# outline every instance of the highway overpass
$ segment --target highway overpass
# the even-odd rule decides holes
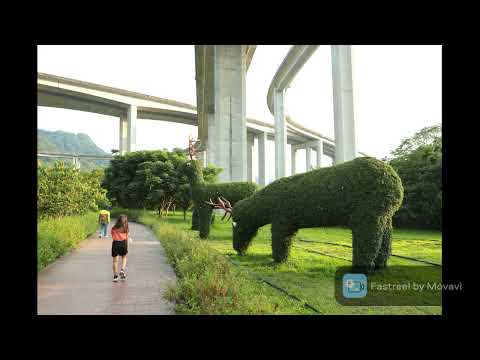
[[[197,100],[198,108],[190,104],[103,85],[38,72],[38,86],[37,105],[41,106],[70,109],[119,117],[119,141],[121,154],[136,150],[136,129],[137,119],[157,120],[192,125],[197,127],[204,162],[211,163],[224,169],[220,177],[220,181],[238,181],[253,180],[253,148],[254,138],[258,138],[258,171],[260,184],[265,184],[266,140],[274,140],[276,145],[276,179],[285,175],[286,153],[286,144],[292,145],[292,156],[299,149],[306,148],[306,161],[310,164],[310,155],[312,147],[317,153],[317,166],[321,166],[325,155],[335,159],[348,160],[336,149],[334,140],[300,125],[283,112],[274,109],[283,109],[283,98],[286,89],[294,77],[318,46],[293,46],[272,81],[267,98],[268,105],[275,118],[275,125],[256,119],[247,118],[245,114],[245,75],[255,51],[255,45],[195,45],[195,52]],[[340,132],[338,137],[344,149],[346,136]],[[337,110],[335,120],[336,136],[340,117]],[[292,161],[292,172],[295,173],[295,161]],[[282,96],[279,103],[278,93]]]

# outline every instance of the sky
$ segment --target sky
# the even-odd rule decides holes
[[[352,49],[355,124],[357,141],[357,150],[379,158],[387,156],[397,147],[404,138],[411,136],[421,128],[442,123],[442,50],[440,45],[354,45]],[[196,106],[194,45],[157,45],[139,46],[99,45],[87,46],[39,45],[38,50],[38,71],[180,101]],[[285,103],[286,112],[297,122],[334,139],[333,110],[330,45],[321,45],[300,71],[287,91]],[[99,147],[108,152],[119,147],[119,119],[114,117],[64,109],[38,107],[38,128],[88,134]],[[278,67],[289,50],[291,45],[258,45],[246,77],[246,116],[274,124],[267,106],[268,87]],[[186,138],[191,134],[196,138],[197,128],[187,125],[139,119],[137,126],[137,150],[146,150],[162,148],[185,147]],[[268,158],[267,178],[271,180],[274,175],[274,145],[271,140],[267,146]],[[299,172],[305,171],[305,150],[297,153],[297,166]],[[286,168],[290,167],[289,150]],[[312,151],[312,160],[314,164],[316,156]]]

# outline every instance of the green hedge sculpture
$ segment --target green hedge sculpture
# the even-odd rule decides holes
[[[353,267],[360,271],[369,272],[385,266],[391,253],[392,217],[401,205],[403,198],[403,187],[399,177],[390,165],[371,157],[362,157],[335,166],[318,169],[305,173],[279,179],[247,198],[233,205],[233,247],[240,255],[245,253],[258,229],[267,224],[271,224],[273,261],[282,262],[288,258],[293,237],[298,229],[326,226],[347,226],[352,229],[353,245]]]
[[[184,172],[189,179],[191,190],[193,204],[194,208],[192,216],[192,230],[199,230],[199,234],[200,238],[204,239],[208,237],[212,220],[212,207],[206,204],[207,201],[221,197],[227,198],[233,206],[237,202],[250,196],[255,193],[257,189],[257,184],[250,182],[237,182],[213,184],[208,184],[204,182],[202,168],[200,162],[195,160],[191,160],[182,165],[186,167]]]

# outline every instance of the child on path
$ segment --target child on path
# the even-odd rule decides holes
[[[128,219],[126,215],[120,215],[117,221],[111,230],[112,239],[112,250],[111,252],[113,260],[113,282],[118,282],[120,276],[120,280],[125,280],[126,276],[125,272],[127,259],[129,230],[128,225]],[[119,274],[118,272],[118,259],[120,255],[122,258],[122,266]]]
[[[100,233],[99,237],[101,238],[102,236],[107,237],[107,233],[108,225],[110,222],[110,212],[106,209],[102,209],[99,214],[98,223],[99,221],[100,227]]]

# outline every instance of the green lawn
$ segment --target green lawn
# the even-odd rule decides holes
[[[232,247],[231,233],[231,222],[221,222],[218,216],[211,228],[210,236],[208,240],[197,239],[203,241],[211,247],[230,258],[234,263],[238,264],[253,277],[262,278],[285,289],[291,294],[316,308],[323,314],[441,314],[441,306],[381,306],[375,307],[357,306],[343,306],[337,303],[334,297],[334,276],[338,266],[351,266],[351,247],[351,230],[342,228],[326,228],[304,229],[299,231],[292,247],[290,258],[286,263],[279,265],[274,264],[271,255],[270,224],[261,228],[245,256],[238,256]],[[441,264],[442,260],[442,241],[441,232],[420,230],[394,230],[392,250],[393,254],[415,258]],[[183,214],[169,215],[166,220],[184,230],[192,233],[198,239],[198,233],[190,231],[191,213],[187,214],[187,221],[183,220]],[[392,256],[389,261],[389,265],[413,265],[424,266],[419,262]],[[315,314],[311,309],[292,307],[292,313]],[[278,292],[271,288],[267,293],[271,293]],[[281,313],[290,313],[288,308]],[[290,304],[292,300],[287,300],[285,304]],[[327,255],[317,254],[320,252]]]

